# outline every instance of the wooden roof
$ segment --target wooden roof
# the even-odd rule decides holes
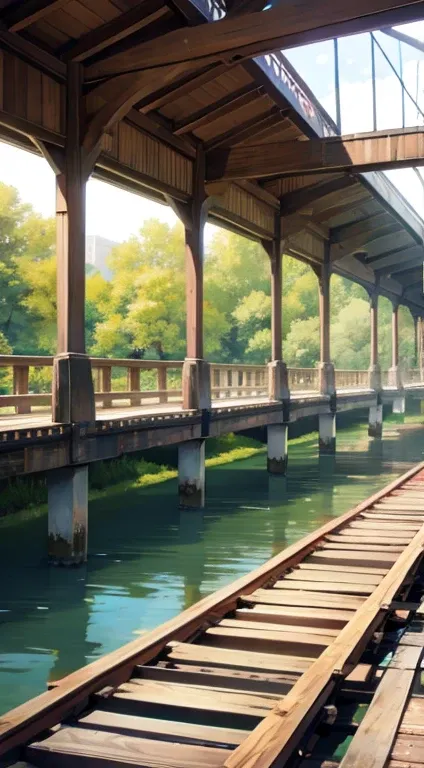
[[[314,145],[335,136],[337,128],[279,50],[283,43],[288,46],[424,17],[423,0],[357,0],[354,8],[329,0],[289,0],[274,4],[272,10],[260,13],[267,0],[228,0],[228,9],[221,0],[0,0],[0,128],[2,137],[36,151],[42,146],[64,145],[66,79],[69,62],[81,63],[88,141],[96,142],[98,126],[103,126],[102,151],[95,170],[97,176],[166,202],[171,198],[189,201],[192,193],[193,163],[199,144],[213,169],[206,191],[215,198],[210,218],[259,239],[273,238],[276,218],[281,210],[287,250],[315,265],[322,260],[324,244],[329,240],[334,269],[372,287],[378,280],[382,292],[409,305],[415,311],[424,311],[422,292],[423,223],[382,173],[358,173],[358,168],[307,168],[285,173],[273,165],[271,145],[312,158]],[[234,151],[249,158],[267,157],[267,171],[231,179],[217,173],[213,158],[234,157]],[[211,31],[207,23],[228,13]]]

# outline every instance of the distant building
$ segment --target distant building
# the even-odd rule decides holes
[[[86,238],[86,264],[90,264],[98,270],[106,280],[110,280],[112,275],[107,265],[107,258],[113,247],[119,244],[118,243],[97,235],[88,235]]]

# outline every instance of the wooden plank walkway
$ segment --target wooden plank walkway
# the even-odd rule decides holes
[[[424,727],[420,720],[424,710],[418,695],[408,701],[424,646],[424,627],[420,610],[401,640],[385,674],[376,655],[390,641],[395,648],[392,631],[412,613],[408,598],[424,553],[424,463],[352,510],[296,543],[250,574],[205,599],[162,626],[56,683],[52,689],[0,718],[0,755],[26,761],[25,765],[56,768],[144,766],[174,768],[189,766],[248,768],[302,764],[302,768],[326,767],[341,764],[331,751],[334,722],[336,737],[344,728],[354,737],[342,763],[343,768],[383,768],[390,758],[390,768],[424,765]],[[346,716],[346,702],[361,704],[363,696],[372,703],[360,727]]]

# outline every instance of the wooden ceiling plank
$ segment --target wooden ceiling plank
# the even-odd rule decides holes
[[[64,80],[66,76],[66,67],[64,63],[59,60],[54,56],[26,39],[8,30],[0,23],[0,42],[1,46],[16,53],[29,63],[37,66],[44,72],[52,75],[59,80]]]
[[[368,31],[408,21],[419,20],[424,16],[424,2],[420,0],[405,0],[401,8],[398,0],[358,0],[353,4],[341,3],[330,0],[321,2],[319,15],[316,8],[316,0],[288,0],[264,13],[260,12],[224,19],[215,23],[213,36],[206,25],[174,31],[162,39],[160,47],[154,42],[144,43],[132,51],[121,53],[92,65],[88,76],[96,77],[169,64],[187,62],[210,63],[225,59],[228,63],[305,43],[310,43],[348,34]],[[283,28],[284,34],[277,34]]]
[[[306,142],[295,141],[236,148],[224,151],[215,151],[207,158],[207,176],[208,180],[247,178],[265,178],[274,175],[302,175],[306,173],[345,171],[357,172],[424,165],[424,128],[416,129],[401,129],[370,134],[359,134],[352,136],[333,137],[329,139],[316,139]]]
[[[99,27],[90,31],[71,46],[68,51],[62,53],[62,58],[66,61],[83,61],[140,30],[144,27],[163,16],[168,10],[161,0],[145,0],[142,4],[134,7],[114,20],[107,22]]]
[[[26,2],[21,2],[17,5],[15,4],[10,11],[2,17],[2,21],[11,32],[19,32],[53,12],[59,10],[65,6],[68,0],[26,0]]]
[[[217,102],[201,109],[187,118],[176,123],[174,133],[178,135],[197,130],[199,128],[253,102],[261,93],[261,88],[255,85],[249,85],[229,94],[225,96]]]
[[[339,253],[338,258],[340,258],[340,252],[344,255],[348,255],[358,251],[367,251],[369,247],[372,243],[378,243],[379,239],[396,233],[402,231],[397,222],[392,223],[385,226],[371,231],[367,230],[350,238],[336,242],[331,245],[331,251],[334,253]]]
[[[191,73],[182,77],[180,81],[173,85],[163,87],[145,97],[134,106],[143,112],[147,112],[158,109],[166,104],[173,102],[214,80],[227,71],[227,67],[223,65],[211,67],[206,67],[204,71],[196,74]]]
[[[334,228],[331,231],[331,242],[334,243],[343,242],[366,232],[372,232],[393,222],[393,218],[386,212],[380,212],[359,221]]]
[[[412,248],[395,252],[390,255],[384,254],[382,259],[375,259],[373,264],[370,264],[376,273],[380,276],[391,274],[397,275],[396,273],[411,265],[418,266],[424,263],[424,250],[418,246],[413,246]],[[379,267],[380,261],[386,264],[385,266]]]
[[[138,128],[168,145],[190,158],[195,158],[196,154],[195,148],[188,142],[174,135],[170,130],[156,122],[150,117],[133,109],[131,109],[126,118],[126,121],[134,125]]]

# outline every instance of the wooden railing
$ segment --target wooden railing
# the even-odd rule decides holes
[[[265,397],[268,393],[268,371],[267,366],[261,365],[219,364],[211,364],[211,395],[213,400],[250,397]]]
[[[336,389],[369,389],[369,374],[368,370],[345,370],[335,369],[335,379]]]
[[[318,373],[318,368],[288,368],[288,382],[290,391],[297,392],[317,392],[319,384]]]
[[[172,361],[91,358],[96,405],[100,408],[135,406],[146,406],[165,403],[179,404],[182,398],[181,377],[183,361]],[[51,408],[51,393],[53,356],[26,356],[4,355],[0,357],[0,386],[5,394],[0,394],[0,408],[20,414],[27,414],[35,410]],[[211,394],[214,401],[226,399],[266,398],[268,394],[268,369],[266,365],[220,364],[211,363]],[[289,390],[294,393],[319,391],[319,373],[317,368],[288,368]],[[369,385],[369,375],[367,370],[335,370],[336,390],[367,389]],[[423,379],[421,369],[408,369],[401,374],[404,385],[421,383]],[[382,387],[389,387],[388,371],[382,371]]]

